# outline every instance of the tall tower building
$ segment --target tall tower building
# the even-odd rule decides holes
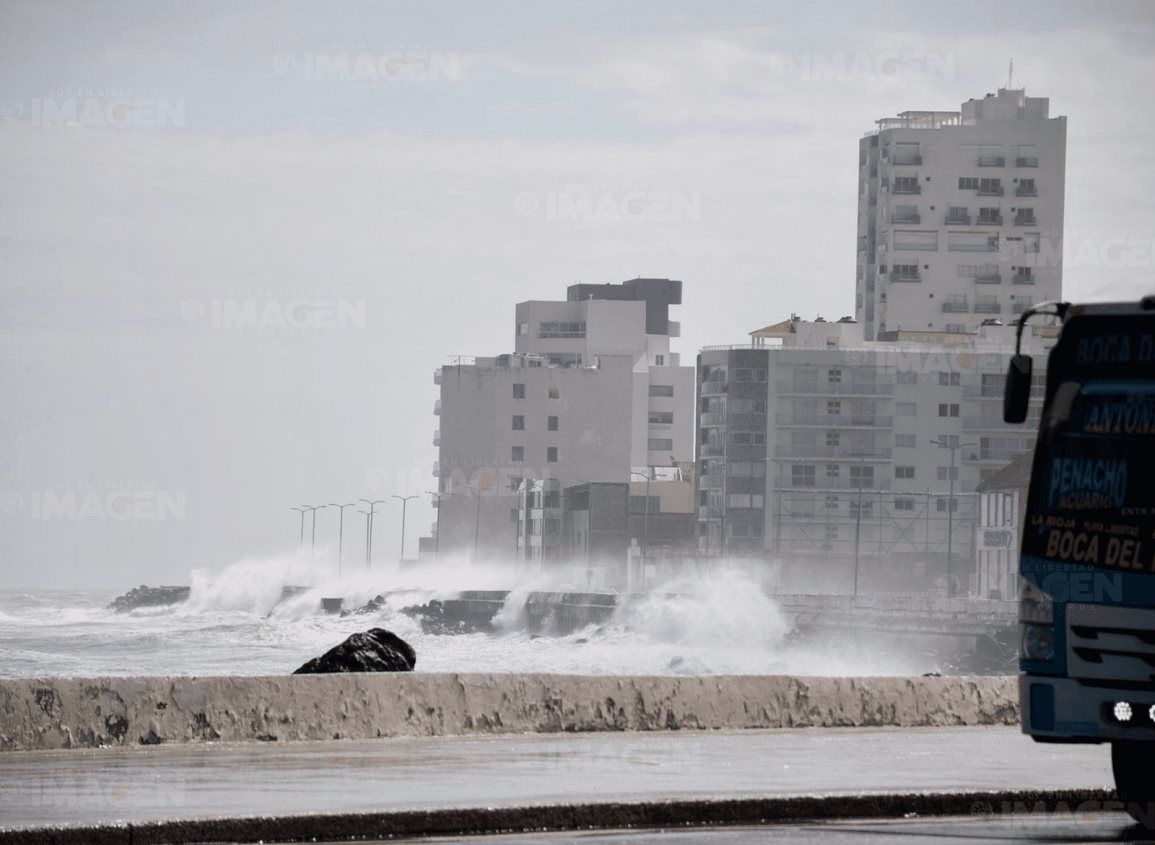
[[[877,128],[861,139],[859,152],[856,314],[868,341],[887,331],[973,333],[983,321],[995,318],[1009,321],[1033,303],[1061,298],[1066,117],[1049,117],[1049,99],[1026,96],[1025,89],[999,89],[997,94],[962,103],[960,111],[906,111],[877,121]]]
[[[545,511],[559,508],[561,488],[597,482],[629,483],[655,474],[650,467],[669,467],[693,460],[694,412],[694,367],[681,367],[678,354],[671,351],[671,338],[680,335],[679,323],[670,320],[670,306],[681,303],[681,282],[667,279],[635,279],[616,285],[572,285],[563,301],[529,301],[516,304],[513,353],[456,362],[435,371],[441,394],[434,409],[441,422],[434,441],[439,448],[436,547],[439,554],[459,554],[479,559],[511,561],[519,554],[519,492],[535,489],[529,482],[547,481]],[[556,533],[558,526],[533,526],[533,534]],[[544,513],[542,521],[561,517]]]

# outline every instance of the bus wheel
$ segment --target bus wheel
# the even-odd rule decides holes
[[[1117,794],[1120,801],[1124,803],[1127,812],[1145,828],[1155,829],[1155,769],[1151,766],[1155,756],[1155,742],[1145,741],[1117,741],[1112,743],[1112,765]]]

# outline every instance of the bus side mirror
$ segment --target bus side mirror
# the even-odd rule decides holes
[[[1033,360],[1029,355],[1015,354],[1011,359],[1005,386],[1003,416],[1006,423],[1022,424],[1027,416],[1032,378]]]

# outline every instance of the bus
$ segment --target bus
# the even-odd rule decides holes
[[[1004,419],[1011,424],[1026,420],[1032,387],[1033,361],[1021,351],[1024,327],[1037,315],[1049,316],[1061,325],[1057,342],[1048,354],[1042,409],[1026,503],[1020,559],[1021,591],[1019,614],[1021,625],[1020,695],[1022,730],[1038,742],[1110,744],[1116,792],[1130,814],[1146,827],[1155,827],[1155,295],[1138,302],[1090,304],[1044,303],[1025,310],[1017,324],[1016,345],[1005,388]]]

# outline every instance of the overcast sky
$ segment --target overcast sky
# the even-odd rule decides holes
[[[617,282],[640,275],[684,280],[682,360],[706,344],[741,342],[746,331],[794,313],[832,318],[853,313],[857,140],[878,118],[909,109],[952,110],[1005,84],[1013,56],[1015,85],[1051,99],[1051,115],[1068,115],[1066,297],[1104,299],[1152,290],[1155,203],[1150,86],[1155,77],[1155,5],[1141,2],[883,2],[867,4],[730,2],[230,3],[2,2],[0,14],[0,587],[124,587],[139,583],[188,583],[188,571],[293,550],[299,525],[290,505],[418,493],[432,487],[434,370],[452,354],[495,354],[511,349],[515,301],[560,298],[572,282]],[[396,556],[401,508],[391,501],[378,523],[377,549]],[[409,556],[433,517],[424,495],[409,511]],[[334,512],[318,517],[319,541],[334,538]]]

